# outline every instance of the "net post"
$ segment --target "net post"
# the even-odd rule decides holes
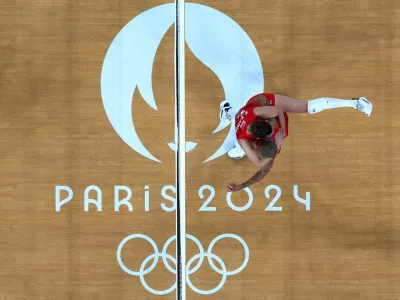
[[[185,184],[185,158],[186,152],[185,129],[185,70],[184,66],[185,60],[184,52],[185,44],[185,29],[184,25],[185,19],[185,0],[175,0],[175,53],[174,57],[175,61],[175,135],[175,141],[177,148],[175,156],[176,160],[176,190],[177,194],[176,219],[176,255],[177,261],[176,284],[176,300],[186,300],[186,251],[185,196],[186,185]]]

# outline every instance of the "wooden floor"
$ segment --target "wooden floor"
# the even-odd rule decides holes
[[[232,195],[232,204],[228,206],[226,188],[229,182],[241,183],[258,171],[247,159],[232,161],[226,154],[207,162],[228,136],[229,126],[212,135],[219,122],[219,104],[232,91],[222,85],[212,66],[201,60],[195,49],[197,37],[191,32],[192,47],[186,47],[186,140],[197,144],[186,156],[186,232],[197,239],[207,253],[213,240],[216,244],[200,266],[199,260],[192,259],[190,280],[196,288],[187,285],[187,299],[362,300],[400,300],[400,120],[400,4],[394,0],[254,0],[196,2],[221,13],[221,22],[228,17],[238,24],[253,42],[262,63],[263,90],[307,100],[323,97],[347,98],[365,96],[375,104],[371,119],[352,109],[329,110],[315,115],[290,115],[289,135],[271,173],[261,182],[250,187],[254,200],[246,207],[248,196],[244,191]],[[0,300],[175,299],[175,291],[160,296],[148,291],[138,276],[127,274],[117,261],[117,247],[122,246],[121,259],[127,268],[140,273],[140,268],[148,285],[155,290],[166,290],[174,284],[175,277],[164,265],[161,252],[167,240],[175,235],[174,189],[175,153],[167,144],[174,141],[174,25],[169,28],[157,49],[151,75],[152,87],[134,91],[131,109],[136,131],[146,149],[162,163],[149,159],[135,151],[119,137],[110,122],[103,105],[101,79],[104,60],[113,40],[125,25],[140,14],[167,2],[138,0],[133,1],[1,0],[0,5],[0,122],[1,126],[0,263]],[[217,61],[225,61],[232,52],[238,58],[226,64],[234,70],[235,64],[248,65],[241,48],[223,46],[219,26],[199,13],[199,28],[215,26],[216,34],[210,49],[219,49]],[[85,189],[93,184],[101,190],[102,211],[93,204],[85,211]],[[56,186],[69,186],[74,198],[56,211]],[[129,186],[133,211],[123,205],[116,212],[114,198],[124,199],[128,193],[123,190],[114,195],[115,186]],[[155,251],[146,240],[136,239],[120,244],[127,236],[141,233],[155,242],[159,252],[157,266],[151,272]],[[282,192],[274,207],[282,207],[282,211],[265,211],[277,192],[271,188],[268,200],[264,189],[276,184]],[[310,193],[310,211],[292,195],[296,184],[300,198]],[[201,250],[188,238],[186,256],[187,262]],[[166,15],[161,14],[149,20],[149,37]],[[144,100],[146,90],[152,90],[158,110],[154,110]],[[217,291],[206,297],[197,290],[212,291],[217,286]],[[232,238],[216,240],[230,233],[247,246]],[[175,268],[173,256],[164,256],[171,266]],[[166,252],[174,256],[175,246],[173,242]],[[86,198],[96,199],[99,195],[92,190]],[[208,263],[207,257],[213,257],[214,267]],[[241,272],[229,275],[243,264]],[[245,255],[246,246],[249,250],[248,264]],[[122,86],[125,80],[113,78]],[[61,191],[61,201],[68,193]],[[245,207],[236,212],[232,207]],[[172,3],[164,9],[171,11]],[[147,69],[137,73],[144,76]]]

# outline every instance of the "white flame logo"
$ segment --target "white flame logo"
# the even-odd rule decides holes
[[[154,161],[161,162],[148,151],[141,141],[135,129],[132,113],[132,99],[136,86],[145,101],[153,109],[157,110],[152,87],[152,69],[156,51],[168,29],[173,25],[175,17],[174,4],[170,3],[151,8],[131,20],[117,35],[110,46],[104,60],[101,77],[101,91],[104,107],[108,118],[118,135],[134,150],[143,156]],[[225,94],[225,99],[231,103],[233,113],[237,112],[244,103],[252,96],[263,91],[264,81],[262,65],[257,51],[252,41],[243,29],[233,20],[224,14],[212,8],[203,5],[192,3],[186,3],[186,30],[186,43],[195,56],[205,65],[216,74],[222,84]],[[221,122],[212,133],[217,133],[229,125],[231,126],[228,134],[220,148],[204,162],[210,161],[223,155],[233,147],[235,140],[235,128],[233,123],[229,124]],[[197,144],[189,141],[186,146],[187,152],[195,148]],[[216,99],[216,117],[219,112],[219,103],[221,99]],[[172,150],[176,150],[175,143],[168,143]]]

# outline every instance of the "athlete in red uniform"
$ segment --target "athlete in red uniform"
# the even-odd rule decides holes
[[[253,97],[247,102],[245,106],[241,108],[235,117],[236,135],[237,139],[249,141],[257,148],[266,137],[273,141],[277,133],[281,130],[284,132],[285,137],[288,136],[288,115],[281,108],[275,107],[275,98],[274,94],[263,93]],[[263,129],[268,132],[266,133],[257,134],[255,127],[257,127],[259,131]]]
[[[307,113],[311,114],[318,113],[324,110],[343,107],[352,107],[370,116],[372,109],[372,104],[364,97],[349,100],[330,98],[320,98],[308,101],[303,101],[280,95],[266,93],[262,93],[252,97],[238,112],[235,117],[235,122],[237,142],[235,147],[228,152],[228,155],[233,158],[240,158],[247,155],[252,162],[260,169],[254,176],[247,181],[241,184],[228,184],[228,191],[235,192],[245,188],[259,181],[266,176],[271,169],[276,156],[280,151],[283,141],[288,135],[288,116],[286,112],[297,113]],[[221,119],[224,119],[224,111],[228,111],[230,107],[225,100],[221,105]],[[230,119],[229,114],[225,114]]]

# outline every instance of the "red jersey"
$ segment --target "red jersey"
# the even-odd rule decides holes
[[[257,120],[267,120],[267,118],[263,118],[258,116],[253,112],[256,107],[262,107],[261,103],[251,101],[255,98],[261,94],[257,94],[248,101],[245,106],[241,108],[237,114],[235,119],[236,131],[236,136],[238,140],[241,139],[247,140],[251,142],[259,142],[262,140],[246,132],[248,125],[252,123]],[[267,99],[270,105],[271,106],[275,106],[275,98],[274,94],[266,93],[262,93]],[[286,129],[286,136],[288,136],[288,117],[286,113],[284,113]],[[273,131],[270,138],[273,139],[279,130],[281,126],[277,126]],[[279,122],[278,116],[274,118]]]

